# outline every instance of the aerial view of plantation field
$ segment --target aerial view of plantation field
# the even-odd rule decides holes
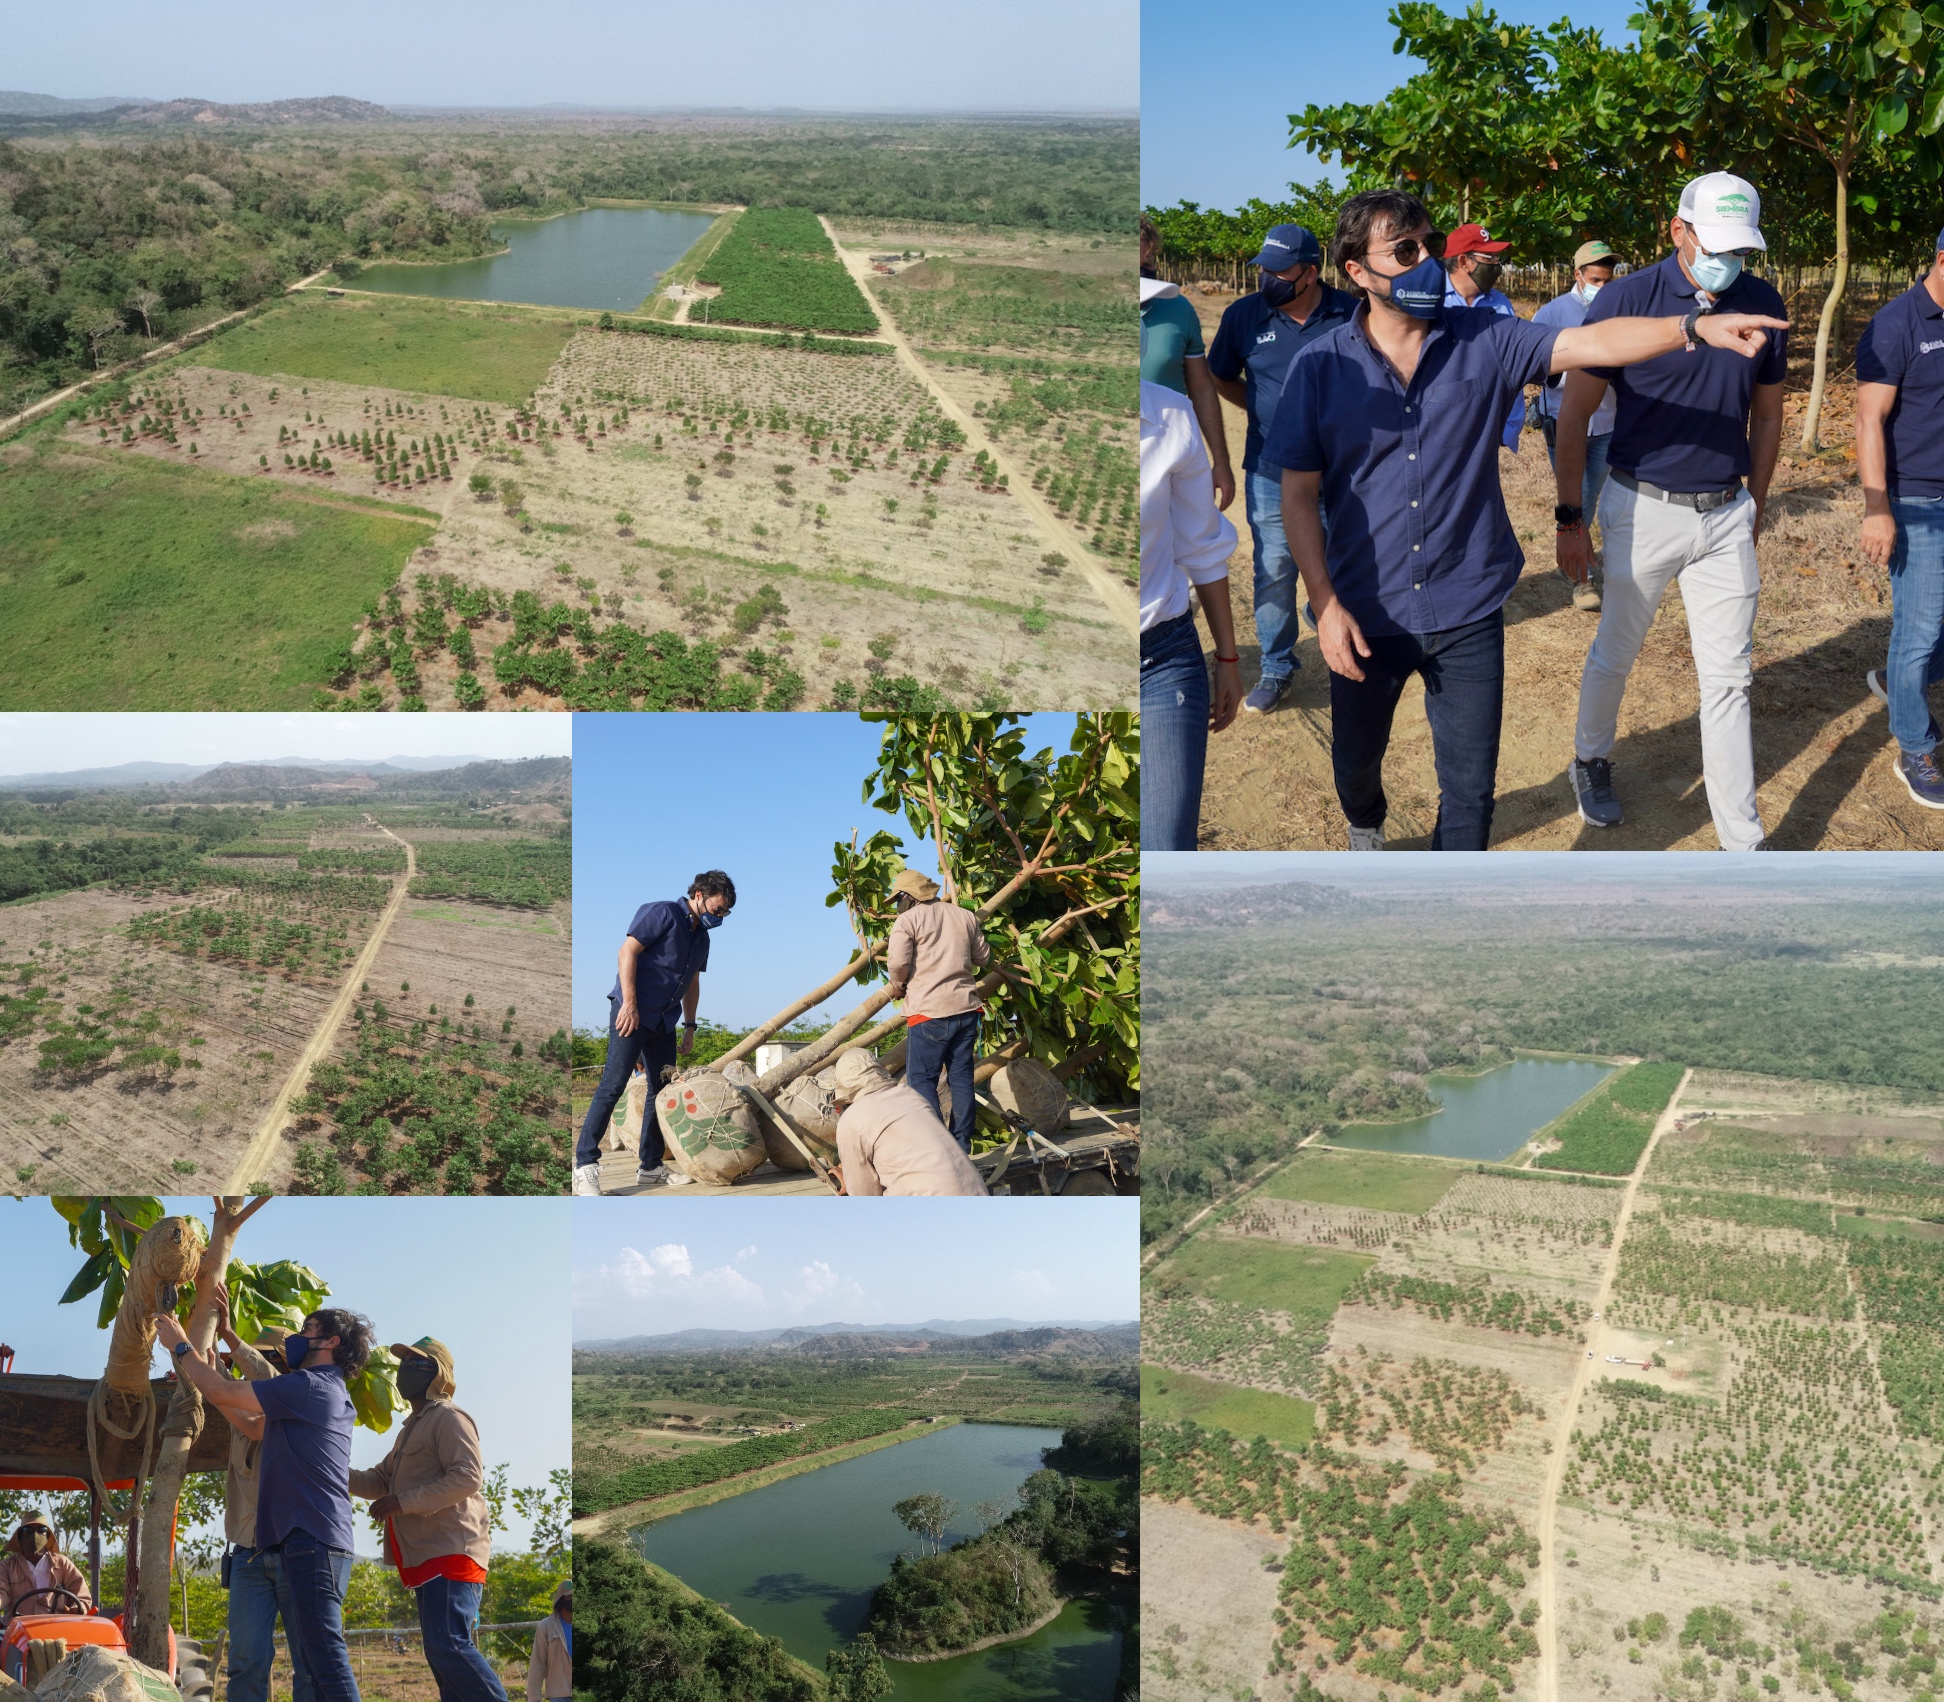
[[[274,132],[256,107],[181,118],[0,119],[0,163],[22,184],[6,217],[33,251],[19,288],[49,294],[37,313],[0,311],[0,707],[432,710],[1112,707],[1131,702],[1135,642],[1133,124],[1119,120],[761,121],[700,127],[647,119],[471,124],[288,101]],[[155,195],[170,241],[85,214],[107,190]],[[50,259],[63,242],[97,268]]]
[[[1935,878],[1918,858],[1825,857],[1808,873],[1692,872],[1629,856],[1570,892],[1470,864],[1432,901],[1409,878],[1294,857],[1237,868],[1205,855],[1149,869],[1145,1080],[1153,1186],[1144,1197],[1143,1486],[1147,1573],[1186,1581],[1148,1604],[1142,1693],[1156,1696],[1582,1698],[1934,1697],[1944,1610],[1944,1380],[1937,1327],[1944,1300],[1944,1084],[1923,1040]],[[1355,982],[1287,967],[1346,963],[1356,941]]]
[[[0,1164],[15,1189],[129,1192],[192,1179],[225,1192],[560,1192],[565,1186],[570,863],[567,758],[329,758],[153,763],[0,779]]]

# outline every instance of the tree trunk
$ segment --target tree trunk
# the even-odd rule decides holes
[[[1820,315],[1811,391],[1805,412],[1800,446],[1807,453],[1819,451],[1818,431],[1825,391],[1830,344],[1847,283],[1849,260],[1847,220],[1847,184],[1849,164],[1849,127],[1847,123],[1843,150],[1835,162],[1835,225],[1836,247],[1834,275]]]
[[[880,957],[882,947],[866,946],[845,969],[753,1030],[728,1051],[708,1066],[712,1070],[719,1070],[728,1063],[753,1053],[755,1049],[798,1017],[837,992]]]
[[[176,1511],[191,1449],[203,1423],[203,1400],[188,1382],[178,1378],[160,1433],[156,1462],[143,1502],[138,1543],[139,1576],[128,1627],[129,1652],[138,1661],[157,1670],[167,1671],[170,1622],[170,1566],[175,1538]],[[216,1338],[215,1288],[226,1272],[240,1225],[264,1202],[236,1196],[217,1200],[212,1237],[200,1256],[195,1275],[196,1299],[185,1334],[199,1353],[208,1353]]]

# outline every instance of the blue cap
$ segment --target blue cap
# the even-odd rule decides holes
[[[1291,223],[1273,226],[1265,236],[1261,250],[1249,263],[1255,266],[1275,273],[1297,265],[1322,265],[1322,253],[1318,239],[1306,228]]]

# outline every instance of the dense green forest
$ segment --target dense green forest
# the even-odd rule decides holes
[[[1646,1059],[1703,1068],[1944,1092],[1944,1062],[1933,1042],[1936,960],[1944,954],[1944,915],[1887,884],[1881,891],[1775,901],[1763,890],[1707,889],[1594,904],[1529,894],[1522,903],[1377,902],[1246,927],[1157,927],[1143,978],[1144,1239],[1165,1234],[1234,1180],[1287,1153],[1312,1128],[1419,1115],[1432,1109],[1422,1081],[1431,1070],[1486,1066],[1519,1048]]]
[[[456,258],[493,251],[496,220],[561,213],[600,198],[803,207],[852,218],[1087,231],[1125,231],[1135,219],[1137,127],[1133,121],[1048,120],[873,120],[693,125],[666,123],[585,131],[410,125],[124,139],[111,133],[99,143],[0,142],[0,411],[264,298],[338,260]]]

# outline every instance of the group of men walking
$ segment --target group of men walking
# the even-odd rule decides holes
[[[1380,775],[1397,703],[1411,676],[1422,678],[1440,793],[1434,849],[1485,849],[1492,824],[1504,689],[1504,605],[1525,563],[1499,484],[1498,450],[1519,448],[1530,385],[1556,480],[1556,563],[1580,608],[1600,615],[1581,678],[1569,774],[1581,820],[1608,829],[1625,817],[1612,762],[1625,685],[1665,591],[1678,582],[1699,684],[1703,768],[1713,825],[1723,850],[1766,849],[1756,790],[1750,710],[1759,535],[1779,449],[1787,324],[1780,294],[1744,264],[1765,249],[1756,187],[1719,171],[1684,187],[1662,260],[1620,276],[1608,245],[1587,241],[1574,254],[1574,288],[1524,321],[1496,285],[1507,244],[1473,223],[1439,233],[1415,196],[1391,189],[1355,195],[1342,205],[1331,248],[1362,301],[1324,283],[1318,238],[1298,225],[1275,226],[1253,259],[1260,287],[1231,304],[1205,350],[1188,301],[1144,285],[1143,379],[1186,396],[1210,453],[1209,516],[1175,519],[1179,536],[1217,537],[1232,487],[1216,394],[1245,412],[1244,509],[1252,536],[1260,674],[1241,711],[1273,710],[1295,674],[1299,610],[1314,625],[1330,676],[1333,775],[1351,849],[1381,849],[1388,806]],[[1924,688],[1944,670],[1944,237],[1936,267],[1877,315],[1858,350],[1858,462],[1865,495],[1864,552],[1892,573],[1893,629],[1886,668],[1869,673],[1869,689],[1889,702],[1901,776],[1917,803],[1944,809]],[[1598,518],[1604,563],[1596,563],[1590,528]],[[1144,228],[1144,266],[1156,250]]]
[[[892,899],[897,912],[883,952],[892,998],[904,1003],[905,1077],[898,1081],[863,1047],[843,1051],[833,1065],[838,1182],[849,1195],[984,1195],[988,1189],[969,1156],[974,1125],[976,1048],[982,1011],[978,978],[991,959],[983,929],[972,911],[943,899],[937,882],[908,868],[893,877]],[[691,1055],[697,1030],[701,974],[708,968],[709,936],[733,911],[737,890],[726,872],[711,869],[694,877],[684,898],[640,905],[620,946],[604,1070],[581,1127],[574,1160],[574,1191],[581,1195],[600,1194],[600,1146],[634,1074],[645,1073],[652,1095],[681,1058]],[[686,1186],[692,1180],[669,1162],[653,1109],[645,1107],[639,1139],[637,1187]],[[941,1113],[940,1080],[951,1090],[950,1126]]]

